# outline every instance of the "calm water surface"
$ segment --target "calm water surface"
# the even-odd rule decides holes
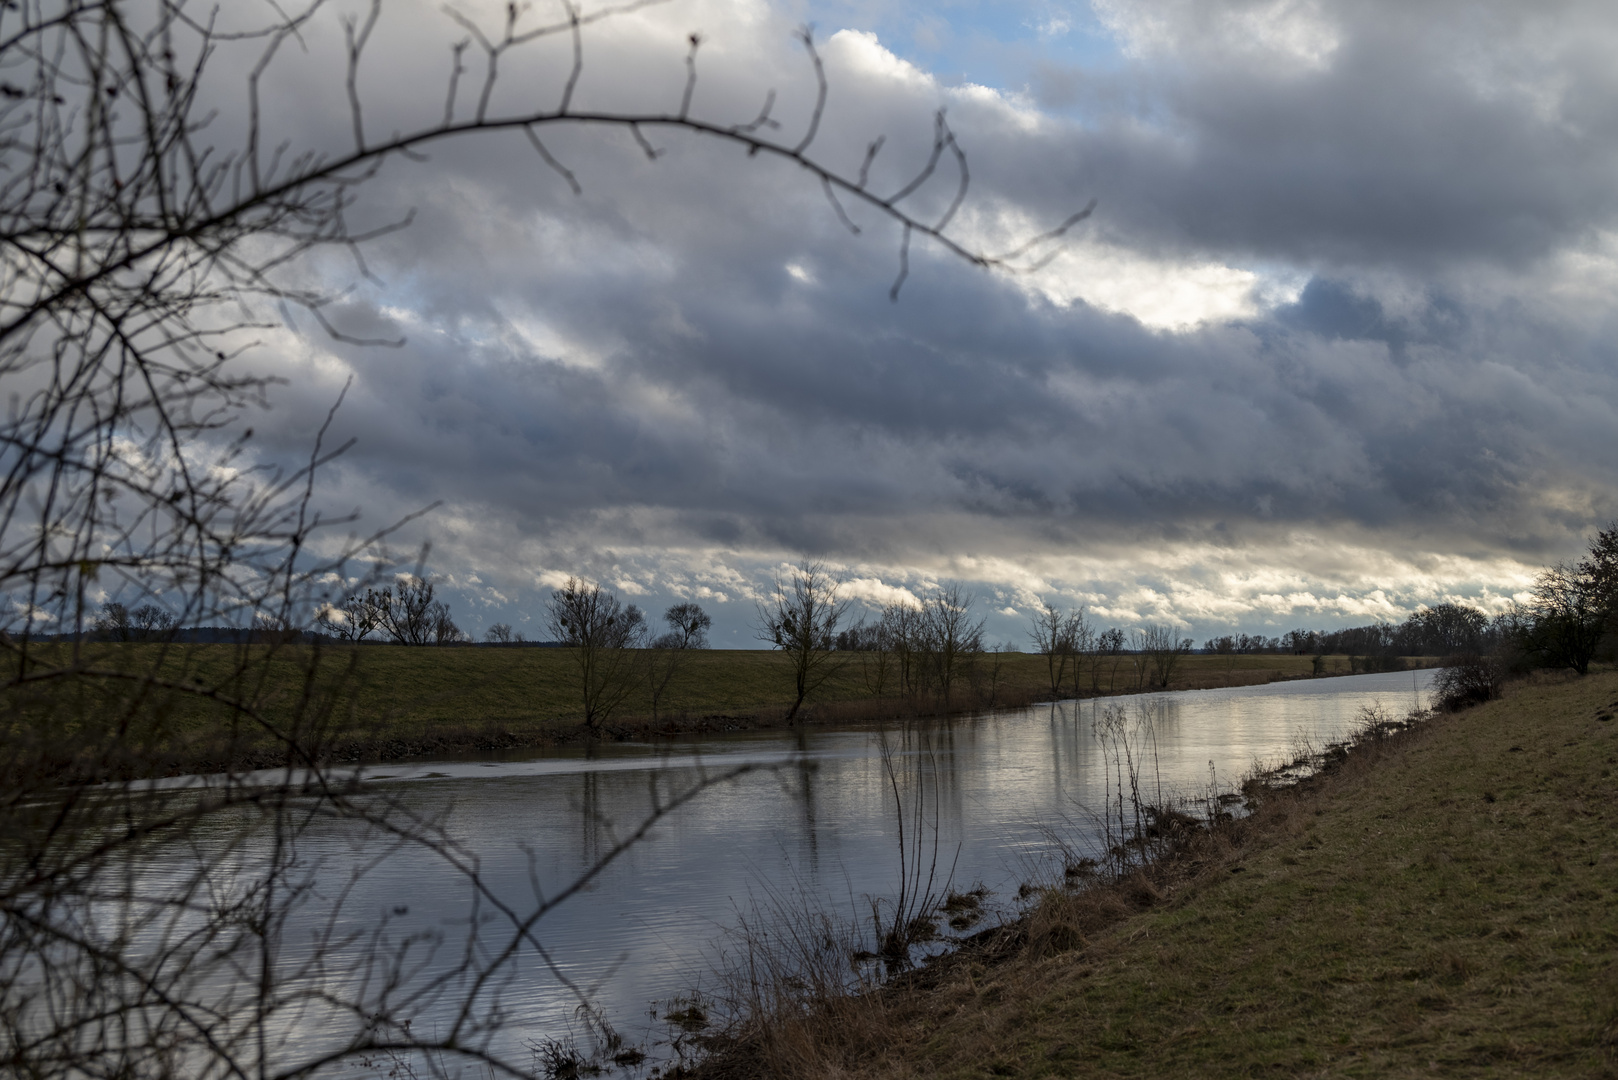
[[[551,894],[576,878],[647,816],[653,795],[688,789],[701,775],[752,762],[761,769],[708,790],[655,825],[651,834],[538,924],[538,935],[567,976],[590,988],[612,1022],[632,1037],[646,1036],[652,1004],[701,986],[717,940],[762,898],[805,896],[846,916],[869,916],[869,898],[891,895],[899,882],[894,794],[883,760],[883,740],[896,752],[909,801],[918,769],[928,778],[926,816],[936,816],[942,861],[954,864],[955,887],[987,886],[1005,907],[1021,882],[1047,870],[1055,832],[1080,849],[1089,846],[1106,791],[1103,750],[1091,728],[1099,707],[1158,702],[1155,767],[1166,790],[1205,791],[1211,770],[1229,788],[1258,761],[1288,759],[1304,739],[1318,747],[1349,733],[1362,707],[1376,702],[1397,716],[1425,698],[1432,671],[1276,683],[1265,686],[1037,706],[941,722],[922,730],[821,730],[743,733],[648,744],[622,743],[558,750],[524,760],[423,763],[372,770],[369,782],[446,826],[479,859],[485,880],[516,907],[531,907],[536,888]],[[470,898],[465,880],[427,853],[391,854],[357,881],[343,908],[357,927],[392,910],[395,929],[460,934]],[[528,1039],[574,1027],[577,998],[545,971],[530,963],[502,993],[515,1037]],[[319,842],[336,865],[359,856],[335,833]]]

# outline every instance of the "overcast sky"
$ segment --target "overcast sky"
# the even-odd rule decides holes
[[[1049,267],[1026,276],[987,272],[919,243],[900,299],[890,303],[899,233],[870,212],[849,211],[863,231],[851,236],[803,173],[694,136],[648,129],[663,156],[650,162],[623,131],[546,131],[546,145],[579,179],[578,196],[518,136],[482,137],[436,148],[429,162],[394,161],[366,188],[357,223],[415,210],[413,225],[366,248],[373,282],[335,256],[305,269],[350,292],[330,313],[348,332],[405,338],[400,349],[346,347],[303,320],[266,338],[253,363],[289,378],[259,426],[267,455],[301,453],[345,380],[354,380],[335,427],[359,442],[326,476],[322,498],[373,527],[434,501],[443,505],[393,542],[397,553],[424,541],[464,630],[505,621],[538,637],[545,593],[574,572],[655,610],[692,597],[716,616],[715,644],[749,646],[754,599],[779,566],[809,554],[833,564],[871,604],[958,580],[976,593],[994,640],[1022,641],[1026,613],[1042,599],[1087,609],[1102,626],[1170,622],[1192,635],[1358,624],[1454,598],[1496,610],[1618,513],[1618,63],[1618,8],[1609,3],[1345,2],[703,2],[666,4],[594,26],[587,36],[581,107],[677,108],[688,32],[704,34],[692,114],[728,124],[749,121],[773,88],[784,142],[805,130],[814,82],[792,29],[813,22],[832,89],[814,154],[851,175],[872,138],[887,136],[871,183],[890,192],[923,160],[941,106],[970,161],[972,191],[952,231],[968,247],[1004,248],[1097,199],[1096,212]],[[417,127],[439,113],[457,28],[433,1],[389,3],[361,75],[371,130]],[[299,144],[322,145],[347,132],[335,13],[265,83],[272,129]],[[506,58],[492,112],[553,99],[567,73],[563,41]],[[956,175],[950,167],[913,204],[935,214],[947,203]],[[493,30],[504,6],[460,7]]]

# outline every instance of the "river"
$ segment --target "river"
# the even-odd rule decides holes
[[[554,973],[528,958],[500,988],[507,1047],[571,1031],[582,1040],[578,990],[584,990],[618,1031],[654,1050],[671,999],[713,987],[714,960],[741,917],[768,923],[767,909],[812,907],[869,925],[872,899],[891,898],[899,886],[899,813],[905,813],[910,855],[916,854],[918,808],[924,873],[932,869],[936,825],[935,891],[984,887],[993,911],[1012,911],[1022,882],[1050,876],[1058,850],[1093,850],[1107,792],[1108,763],[1093,722],[1110,703],[1155,717],[1146,780],[1170,793],[1203,794],[1212,782],[1227,792],[1257,764],[1275,764],[1348,735],[1366,705],[1400,717],[1425,699],[1432,671],[1280,682],[1263,686],[1057,703],[904,727],[755,732],[566,748],[522,758],[420,762],[370,770],[365,784],[438,823],[477,861],[483,885],[515,909],[532,909],[537,895],[553,896],[594,866],[652,810],[707,778],[747,765],[754,770],[711,786],[659,819],[648,833],[535,925],[535,935],[552,957]],[[385,918],[395,941],[412,932],[462,942],[471,895],[465,875],[432,852],[406,846],[374,861],[343,896],[338,927],[359,931]],[[313,827],[301,842],[307,857],[346,870],[369,856],[334,822]],[[428,1007],[419,1023],[441,1023]]]

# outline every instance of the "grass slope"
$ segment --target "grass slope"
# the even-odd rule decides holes
[[[1060,898],[1048,902],[1041,948],[1000,964],[958,964],[941,984],[884,1003],[883,1035],[832,1066],[848,1075],[894,1077],[1519,1076],[1618,1077],[1618,778],[1618,674],[1599,674],[1574,682],[1514,686],[1505,700],[1431,722],[1301,791],[1272,797],[1243,841],[1170,897],[1091,936],[1051,934],[1049,923],[1063,919]]]
[[[87,673],[14,687],[6,701],[14,716],[41,718],[37,726],[73,738],[90,735],[85,721],[202,744],[228,731],[234,746],[264,741],[260,721],[288,730],[301,717],[319,714],[327,734],[360,740],[385,756],[429,750],[537,744],[576,736],[581,714],[572,652],[564,649],[345,647],[119,644],[84,645],[79,659]],[[774,723],[794,700],[790,659],[779,651],[703,650],[688,654],[660,705],[659,727],[679,730]],[[1006,652],[991,685],[992,656],[980,661],[976,675],[952,703],[958,707],[1021,704],[1050,697],[1045,657]],[[1311,657],[1256,656],[1185,658],[1172,687],[1235,685],[1309,674]],[[902,711],[904,703],[873,701],[862,654],[856,654],[810,698],[809,720],[852,722]],[[606,725],[611,734],[645,733],[652,719],[650,696],[643,688],[630,695]],[[1129,656],[1100,677],[1101,690],[1128,691],[1135,681]],[[68,646],[35,646],[31,662],[41,670],[71,662]],[[221,697],[251,702],[254,716],[246,720],[221,704]],[[1331,658],[1330,670],[1347,669],[1346,658]],[[141,677],[154,671],[162,685],[150,685]]]

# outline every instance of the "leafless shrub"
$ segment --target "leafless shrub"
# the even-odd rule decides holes
[[[1450,712],[1498,698],[1501,694],[1505,679],[1504,666],[1497,658],[1474,653],[1448,657],[1433,680],[1432,689],[1435,709]]]
[[[839,916],[801,882],[765,882],[727,935],[715,960],[719,992],[708,999],[702,1019],[706,1048],[724,1056],[726,1075],[822,1075],[826,1065],[870,1040],[884,1037],[882,996],[872,993],[902,973],[912,972],[924,951],[938,952],[945,935],[939,924],[948,920],[952,930],[965,930],[983,917],[986,889],[952,892],[953,863],[946,868],[939,842],[939,766],[931,729],[914,723],[881,732],[881,762],[894,809],[896,887],[887,897],[864,897],[870,917]]]
[[[1145,856],[1149,827],[1158,808],[1166,805],[1158,762],[1156,730],[1162,706],[1159,702],[1148,700],[1133,702],[1134,709],[1120,703],[1105,706],[1091,724],[1102,747],[1105,765],[1105,787],[1104,810],[1100,821],[1102,841],[1101,862],[1115,879],[1140,863]]]
[[[1192,639],[1180,636],[1173,628],[1166,625],[1155,624],[1135,632],[1135,649],[1139,688],[1167,689],[1180,658],[1190,653],[1193,646]]]
[[[871,898],[872,924],[879,955],[891,970],[902,970],[912,963],[912,948],[936,939],[939,910],[953,878],[953,861],[946,871],[940,864],[939,833],[939,766],[929,732],[918,726],[905,726],[897,733],[904,745],[896,749],[887,730],[881,734],[882,765],[894,803],[899,877],[898,890],[890,900]]]

